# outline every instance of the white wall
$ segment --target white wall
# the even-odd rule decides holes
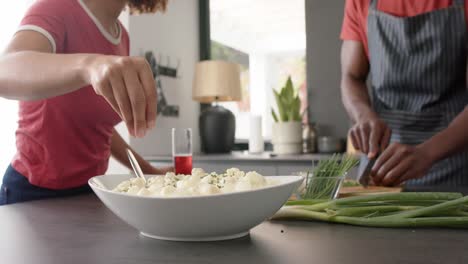
[[[318,124],[319,135],[330,135],[345,138],[350,125],[349,119],[341,102],[340,85],[340,53],[341,41],[339,37],[342,24],[345,0],[321,1],[311,1],[306,1],[307,58],[307,70],[308,100],[310,106],[309,113],[309,119]]]
[[[1,183],[5,170],[10,163],[13,157],[16,152],[15,133],[17,127],[18,113],[18,102],[14,100],[8,100],[0,97],[0,112],[2,115],[2,127],[0,130],[0,183]],[[3,52],[4,48],[8,45],[20,22],[26,11],[33,2],[33,0],[17,0],[13,1],[3,1],[2,6],[3,10],[8,10],[7,12],[3,12],[0,18],[0,52]]]
[[[130,138],[130,144],[141,154],[146,156],[171,153],[171,127],[182,128],[191,127],[193,131],[193,140],[194,152],[199,152],[200,149],[198,127],[199,104],[191,99],[192,95],[192,81],[195,65],[199,58],[198,5],[198,1],[176,0],[170,0],[167,11],[163,14],[129,16],[129,28],[131,43],[131,55],[140,55],[145,51],[152,50],[156,56],[161,55],[165,64],[169,55],[171,62],[171,66],[175,66],[179,58],[180,64],[178,71],[180,76],[175,79],[162,76],[162,84],[168,104],[174,104],[179,106],[179,118],[158,116],[156,127],[143,139]]]

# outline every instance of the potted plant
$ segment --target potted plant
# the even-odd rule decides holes
[[[301,122],[302,116],[300,112],[300,106],[301,104],[298,92],[294,87],[290,76],[280,91],[273,90],[277,107],[277,113],[272,107],[271,111],[274,121],[272,128],[272,135],[273,151],[277,154],[297,154],[302,152],[302,126]]]

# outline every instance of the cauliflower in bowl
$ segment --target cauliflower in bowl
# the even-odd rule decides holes
[[[149,178],[146,183],[142,178],[133,178],[122,182],[112,191],[140,196],[176,197],[179,196],[192,196],[209,195],[234,192],[239,191],[244,191],[262,188],[268,186],[274,185],[273,181],[267,179],[255,171],[251,171],[246,173],[236,168],[229,168],[225,173],[219,174],[214,172],[210,173],[206,173],[202,168],[194,168],[190,175],[177,174],[170,172],[163,176],[157,176]]]

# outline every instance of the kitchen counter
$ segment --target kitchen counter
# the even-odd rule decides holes
[[[226,154],[207,154],[199,153],[193,154],[193,159],[197,161],[261,161],[280,162],[311,161],[315,160],[317,161],[329,158],[333,155],[327,154],[305,154],[283,155],[276,155],[270,152],[265,152],[257,154],[252,154],[248,152],[238,151],[234,151]],[[172,161],[172,155],[158,155],[156,156],[148,156],[144,158],[150,161],[157,160],[164,161]]]
[[[251,154],[247,152],[236,151],[226,154],[193,154],[193,167],[197,167],[202,168],[206,171],[224,172],[227,168],[236,167],[245,171],[249,171],[254,169],[258,172],[264,175],[290,175],[302,171],[307,171],[311,170],[312,166],[321,160],[330,158],[332,156],[328,154],[308,154],[286,155],[274,155],[270,152],[266,152],[259,154]],[[143,157],[147,160],[154,166],[168,166],[172,165],[172,155],[160,155],[158,156],[149,156]]]
[[[439,263],[468,263],[468,254],[466,250],[468,243],[468,230],[434,229],[379,229],[311,222],[265,222],[253,229],[250,236],[230,241],[194,243],[158,241],[140,236],[137,231],[123,222],[112,213],[93,195],[85,195],[76,197],[31,202],[0,207],[0,255],[1,263],[69,264],[142,263],[234,263],[257,264],[266,263],[351,264],[422,263],[426,264]]]

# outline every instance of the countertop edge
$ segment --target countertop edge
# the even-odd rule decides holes
[[[331,157],[331,154],[310,154],[288,155],[275,155],[269,152],[267,152],[260,154],[253,154],[241,152],[233,152],[229,154],[194,154],[193,157],[194,161],[256,161],[269,162],[267,161],[276,162],[295,162],[314,161],[326,159]],[[160,161],[172,161],[172,155],[151,155],[149,156],[143,156],[146,160],[155,162]]]

